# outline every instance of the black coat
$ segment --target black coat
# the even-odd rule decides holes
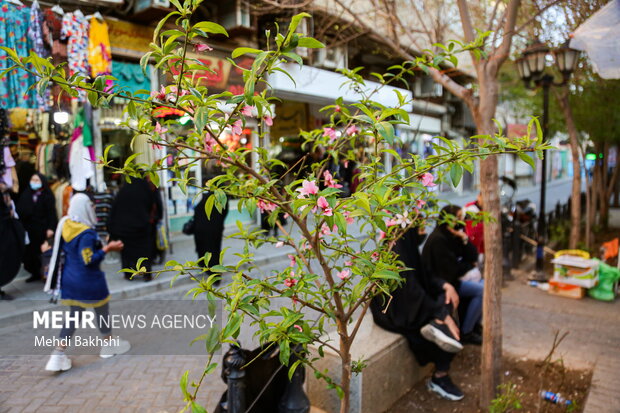
[[[11,217],[9,207],[3,199],[3,195],[0,193],[0,287],[7,284],[12,281],[17,274],[21,265],[21,260],[24,250],[25,232],[20,222],[16,219]]]
[[[29,235],[31,243],[39,245],[45,240],[47,230],[56,231],[57,218],[55,202],[55,198],[47,183],[46,179],[42,174],[37,174],[40,178],[43,184],[42,188],[39,191],[36,202],[34,200],[34,196],[35,192],[28,186],[21,195],[16,207],[19,218]]]
[[[155,227],[156,222],[162,218],[163,214],[162,201],[159,192],[146,179],[132,178],[131,183],[127,183],[122,187],[113,203],[109,219],[109,225],[110,233],[114,238],[119,237],[127,237],[144,238],[151,237]]]
[[[460,278],[466,273],[474,267],[478,257],[478,253],[476,247],[470,243],[464,244],[462,240],[451,233],[445,225],[441,225],[436,227],[427,240],[423,249],[422,258],[428,272],[441,279],[450,283],[457,289],[460,284]]]
[[[388,297],[381,294],[373,298],[370,307],[375,323],[386,330],[401,334],[405,337],[416,359],[422,366],[431,362],[436,364],[441,360],[449,362],[452,358],[452,354],[444,352],[434,343],[428,341],[422,337],[420,331],[421,327],[436,318],[443,319],[452,311],[445,303],[445,295],[442,281],[428,273],[423,266],[419,250],[422,239],[415,228],[408,231],[396,244],[394,250],[409,270],[400,272],[404,279],[403,284],[391,293],[392,299],[385,311]]]
[[[225,219],[228,213],[228,201],[221,213],[214,206],[212,209],[210,219],[206,216],[205,207],[206,202],[211,193],[207,192],[202,195],[201,200],[195,208],[194,213],[194,236],[196,251],[199,256],[203,256],[207,252],[211,252],[219,255],[219,251],[221,250],[221,246],[223,235]]]

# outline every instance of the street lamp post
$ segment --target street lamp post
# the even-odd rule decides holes
[[[562,46],[552,51],[543,43],[537,39],[524,51],[522,56],[516,62],[519,75],[524,82],[527,88],[543,88],[543,105],[542,128],[543,138],[547,138],[548,134],[549,106],[549,93],[551,86],[565,86],[576,66],[580,52],[569,47],[567,42]],[[536,279],[546,279],[543,272],[544,260],[544,252],[546,228],[545,215],[546,191],[546,179],[547,161],[546,150],[544,150],[541,166],[540,208],[537,232],[536,269]],[[562,76],[561,82],[556,82],[554,76],[545,72],[546,62],[551,51],[556,64]]]

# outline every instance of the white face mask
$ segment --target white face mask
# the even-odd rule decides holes
[[[42,183],[40,182],[32,182],[31,180],[30,184],[30,188],[35,191],[36,191],[42,188]]]

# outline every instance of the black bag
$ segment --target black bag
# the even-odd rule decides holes
[[[182,232],[187,235],[193,235],[195,231],[195,221],[193,217],[183,225]]]

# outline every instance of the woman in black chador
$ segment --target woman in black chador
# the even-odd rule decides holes
[[[4,183],[0,181],[0,287],[4,286],[12,281],[18,273],[21,263],[21,258],[24,252],[25,232],[15,213],[8,188]],[[12,297],[5,293],[0,288],[0,300],[10,300]]]
[[[25,249],[23,260],[25,270],[32,275],[25,282],[30,282],[42,280],[41,246],[45,241],[53,236],[57,223],[57,217],[55,203],[55,198],[49,186],[45,177],[39,173],[35,173],[30,178],[29,185],[21,195],[17,207],[17,212],[22,223],[28,234],[29,242]]]
[[[205,209],[205,205],[212,192],[208,191],[203,193],[201,200],[194,210],[194,238],[196,250],[199,259],[205,256],[206,253],[211,253],[211,257],[208,264],[203,260],[199,263],[203,268],[208,266],[211,267],[220,264],[220,257],[224,228],[225,219],[228,212],[228,202],[220,213],[214,205],[209,219],[206,214]],[[220,279],[215,282],[219,284]]]
[[[125,244],[121,254],[122,268],[135,268],[137,261],[141,258],[149,258],[141,264],[146,268],[147,273],[144,277],[145,282],[153,279],[150,273],[155,253],[156,226],[158,221],[162,219],[163,214],[162,201],[158,190],[147,179],[131,178],[131,183],[127,183],[120,189],[112,207],[109,220],[110,236],[111,240],[120,240]],[[130,275],[126,273],[125,278],[130,279]]]
[[[375,323],[384,329],[403,335],[407,340],[418,362],[422,365],[435,363],[435,371],[427,384],[429,389],[450,400],[460,400],[465,396],[451,380],[448,374],[454,354],[463,348],[459,341],[459,330],[451,315],[458,304],[458,295],[451,285],[426,274],[421,259],[419,248],[425,237],[422,229],[412,228],[395,244],[394,251],[409,270],[401,272],[404,282],[391,293],[391,302],[387,295],[381,294],[373,298],[370,306]]]

